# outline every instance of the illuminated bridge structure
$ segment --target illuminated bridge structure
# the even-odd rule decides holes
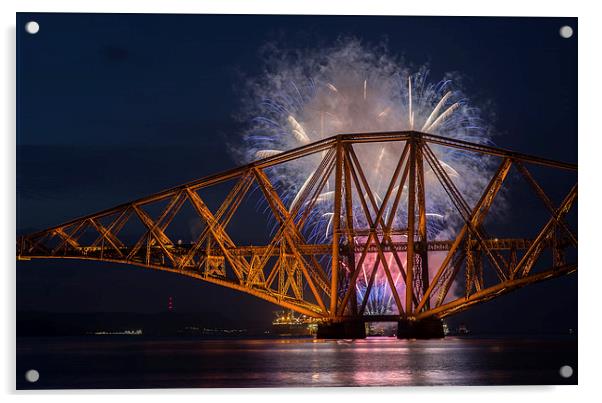
[[[412,131],[339,135],[170,189],[19,238],[17,244],[17,259],[75,259],[119,263],[180,274],[249,294],[272,303],[321,320],[319,337],[348,338],[365,337],[364,323],[372,321],[398,321],[398,337],[437,337],[442,335],[441,318],[445,317],[524,286],[577,271],[577,237],[566,219],[577,199],[577,166],[479,144]],[[506,238],[486,232],[485,220],[502,186],[513,186],[515,181],[506,181],[513,167],[515,176],[525,181],[539,199],[548,219],[530,238]],[[498,165],[479,198],[470,205],[434,153],[442,147],[453,148],[455,152],[486,154]],[[400,155],[385,194],[376,198],[356,151],[368,143],[399,142]],[[446,240],[428,240],[425,200],[426,187],[434,182],[442,187],[461,220],[456,235]],[[309,156],[316,162],[315,171],[292,206],[287,207],[270,175],[272,169]],[[238,242],[229,228],[240,204],[247,199],[254,199],[254,213],[273,228],[268,241],[255,245]],[[308,243],[309,217],[327,183],[334,192],[332,224],[328,243]],[[556,205],[536,180],[530,169],[543,169],[568,172],[575,182],[560,202]],[[368,315],[366,308],[377,270],[383,270],[394,302],[395,314]],[[170,224],[187,203],[202,229],[194,241],[185,244],[169,231]],[[401,212],[400,203],[407,214],[405,228],[393,228],[393,214],[386,215],[385,211]],[[217,207],[209,208],[208,195],[216,187],[227,188]],[[370,261],[369,276],[362,296],[357,287],[363,265]],[[122,230],[135,221],[135,236]],[[258,203],[263,203],[269,214],[257,212]],[[438,252],[442,258],[432,260],[429,274],[429,257]],[[425,181],[425,170],[435,177],[436,181]],[[354,222],[367,222],[366,228],[354,228]],[[400,277],[403,287],[396,286],[393,279]]]

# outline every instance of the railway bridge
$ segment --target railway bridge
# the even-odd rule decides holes
[[[365,338],[365,321],[397,321],[399,338],[442,337],[441,319],[526,285],[577,272],[577,237],[568,219],[577,199],[577,165],[519,153],[504,149],[413,131],[339,135],[272,156],[30,234],[18,236],[16,257],[20,260],[47,259],[73,259],[125,264],[175,273],[243,292],[319,320],[318,338]],[[525,182],[538,198],[549,219],[530,236],[509,238],[491,233],[485,220],[502,187],[511,187],[506,180],[510,172]],[[460,191],[453,176],[437,157],[438,150],[451,149],[458,153],[475,153],[495,161],[496,169],[479,196],[469,198]],[[384,194],[377,195],[365,172],[367,162],[358,157],[358,149],[369,143],[398,143],[399,155]],[[229,229],[240,205],[250,200],[265,205],[270,214],[254,213],[261,216],[271,228],[269,239],[252,243],[237,241],[237,234]],[[426,205],[430,186],[440,186],[460,223],[454,235],[446,239],[429,239],[429,216]],[[309,157],[316,167],[291,205],[287,205],[271,172],[279,167]],[[554,172],[567,171],[575,177],[574,184],[556,204],[535,178],[533,167]],[[323,196],[325,188],[331,189],[332,218],[325,241],[316,240],[309,233],[313,212]],[[185,207],[190,208],[201,229],[196,239],[185,243],[169,226]],[[368,304],[375,287],[380,272],[393,308],[387,312],[369,312]],[[216,207],[210,208],[209,195],[218,186],[225,194]]]

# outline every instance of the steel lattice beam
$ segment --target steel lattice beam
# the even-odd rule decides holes
[[[415,131],[339,135],[189,183],[31,234],[19,237],[17,243],[17,259],[79,259],[119,263],[176,273],[237,290],[307,315],[326,320],[391,320],[397,318],[421,319],[431,316],[444,317],[528,284],[576,272],[578,264],[565,262],[567,249],[577,249],[577,238],[567,221],[567,215],[577,201],[577,181],[557,208],[526,167],[532,165],[577,172],[576,165],[513,152],[509,150],[416,132]],[[513,166],[542,202],[550,217],[534,238],[495,237],[485,230],[485,219]],[[501,159],[500,165],[474,206],[469,205],[435,155],[431,145],[453,148],[460,152],[484,154]],[[425,165],[429,166],[465,224],[452,240],[427,240]],[[227,228],[242,203],[253,195],[260,195],[269,209],[275,227],[270,241],[258,245],[237,244]],[[398,142],[404,145],[382,201],[378,203],[354,148],[364,143]],[[271,180],[269,169],[312,155],[318,157],[316,167],[292,205],[287,208]],[[329,243],[310,243],[306,233],[312,210],[326,185],[333,184],[333,217]],[[373,316],[364,315],[377,270],[384,271],[398,314]],[[189,205],[204,228],[193,243],[179,243],[170,238],[168,230],[185,205]],[[215,185],[234,183],[219,207],[212,212],[201,193],[210,191]],[[368,256],[374,257],[364,295],[360,296],[355,292],[359,274]],[[394,214],[384,215],[387,210],[397,212],[402,204],[402,194],[407,197],[405,228],[394,226]],[[429,276],[429,253],[446,252],[445,257],[433,276]],[[142,228],[133,242],[128,242],[123,232],[134,221]],[[536,269],[548,247],[553,253],[552,266],[545,270]],[[458,298],[449,298],[449,292],[454,284],[463,289]],[[155,218],[146,209],[162,202],[160,214]],[[399,291],[393,277],[402,278],[405,290]],[[354,223],[358,217],[368,224],[361,229]],[[406,236],[407,242],[394,241],[394,236]],[[91,232],[94,239],[87,240],[85,234]],[[387,253],[396,263],[388,264]],[[465,280],[458,281],[463,271]]]

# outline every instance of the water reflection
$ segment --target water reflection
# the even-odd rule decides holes
[[[568,364],[576,368],[576,340],[477,339],[447,338],[443,340],[398,340],[394,338],[369,338],[365,340],[347,341],[300,339],[278,340],[230,340],[156,339],[103,337],[74,339],[19,339],[17,343],[17,369],[41,368],[44,375],[36,385],[20,383],[19,387],[101,388],[184,387],[272,387],[295,386],[393,386],[416,385],[455,385],[576,383],[576,372],[572,380],[559,379],[558,367]]]

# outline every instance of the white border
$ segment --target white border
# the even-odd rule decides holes
[[[266,0],[237,0],[203,1],[172,0],[168,1],[154,0],[147,0],[143,2],[128,0],[83,1],[71,0],[55,0],[51,2],[42,0],[18,1],[18,11],[80,12],[167,13],[216,13],[239,14],[328,14],[351,15],[433,15],[478,16],[482,15],[501,16],[558,16],[571,17],[576,16],[580,7],[573,2],[551,1],[546,2],[545,7],[520,0],[511,0],[485,5],[481,2],[464,0],[446,1],[432,0],[428,2],[403,2],[403,4],[393,4],[389,1],[376,0],[372,1],[350,0],[321,1],[317,0],[292,1]]]
[[[466,0],[394,2],[381,0],[345,1],[304,0],[292,2],[272,0],[223,0],[219,1],[153,0],[138,1],[132,0],[77,1],[73,0],[35,1],[22,1],[15,2],[0,1],[3,36],[0,68],[3,93],[0,99],[0,121],[4,127],[1,162],[2,167],[3,213],[0,220],[3,282],[2,343],[4,362],[0,369],[1,391],[9,395],[7,402],[19,398],[27,401],[41,397],[48,402],[79,401],[83,398],[94,402],[109,397],[124,401],[136,398],[131,394],[142,394],[147,403],[162,402],[169,394],[177,394],[179,399],[190,401],[200,398],[233,401],[271,401],[304,402],[341,397],[362,400],[373,398],[386,400],[410,398],[468,402],[477,401],[505,402],[513,398],[523,399],[544,398],[549,402],[575,400],[575,393],[594,395],[597,383],[599,348],[596,330],[600,321],[595,296],[599,295],[602,269],[596,264],[599,259],[596,242],[600,225],[599,159],[601,150],[600,103],[598,94],[602,94],[600,73],[602,69],[600,52],[601,22],[593,2],[562,1],[528,2],[521,0],[506,0],[498,3]],[[371,388],[223,390],[107,391],[14,393],[14,341],[15,277],[14,273],[15,195],[15,11],[79,12],[281,14],[409,15],[520,16],[562,16],[579,17],[579,179],[581,185],[579,201],[580,270],[579,289],[579,387],[570,387]]]

